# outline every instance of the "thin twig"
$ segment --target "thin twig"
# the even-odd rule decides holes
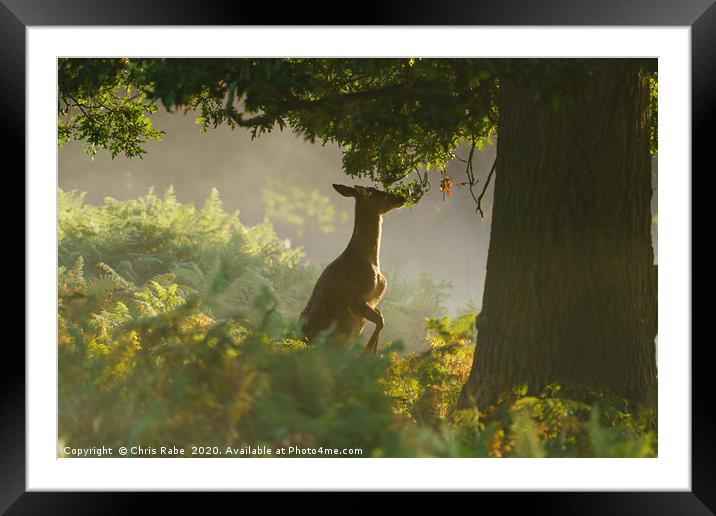
[[[473,188],[476,183],[474,171],[473,166],[473,157],[476,146],[476,141],[473,135],[471,138],[471,147],[469,155],[467,160],[460,160],[466,163],[466,172],[470,193],[474,201],[479,205],[478,199],[476,197]]]
[[[419,181],[422,186],[423,183],[423,178],[420,173],[419,169],[417,166],[413,166],[413,170],[416,174],[418,177]]]
[[[492,162],[493,163],[484,185],[481,193],[477,200],[477,207],[476,211],[480,213],[480,214],[484,219],[484,215],[481,204],[483,198],[490,183],[495,170],[496,160]]]

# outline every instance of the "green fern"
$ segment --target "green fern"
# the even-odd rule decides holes
[[[132,316],[128,307],[122,301],[118,301],[111,310],[104,309],[98,314],[91,314],[89,323],[90,327],[98,330],[102,333],[106,333],[117,327],[126,323],[132,319]]]
[[[75,285],[84,287],[86,284],[84,276],[84,258],[80,255],[76,260],[74,264],[69,271],[70,272],[70,276]]]
[[[120,291],[126,291],[127,287],[118,281],[114,276],[107,274],[90,278],[86,282],[86,293],[89,298],[97,298],[111,294]]]
[[[110,266],[103,262],[99,262],[97,265],[101,270],[105,271],[106,275],[110,277],[117,288],[129,289],[134,286],[128,281],[120,275]]]

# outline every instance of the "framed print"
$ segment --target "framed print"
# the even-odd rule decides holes
[[[70,2],[4,2],[2,7],[4,84],[9,148],[26,148],[26,349],[8,379],[4,503],[10,514],[93,511],[139,502],[128,493],[93,496],[84,491],[529,491],[554,512],[709,514],[713,509],[713,421],[702,344],[691,345],[691,167],[702,166],[713,113],[716,7],[696,0],[682,6],[602,5],[596,9],[555,2],[495,9],[472,3],[429,16],[417,10],[356,11],[351,25],[301,26],[291,17],[261,27],[246,24],[263,19],[237,7],[107,2],[102,8]]]

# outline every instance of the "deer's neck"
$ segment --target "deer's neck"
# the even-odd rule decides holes
[[[374,212],[362,209],[356,206],[354,228],[352,236],[347,248],[348,251],[358,256],[360,259],[368,261],[375,266],[379,266],[379,252],[381,236],[382,216]]]

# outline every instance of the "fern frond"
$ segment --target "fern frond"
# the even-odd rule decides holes
[[[110,266],[103,262],[98,262],[97,267],[105,271],[106,275],[111,278],[118,288],[132,289],[133,285],[120,275]]]
[[[101,275],[96,277],[90,278],[86,281],[87,297],[98,297],[119,291],[127,290],[127,288],[117,282],[116,278],[110,275]]]
[[[89,323],[90,327],[105,332],[109,331],[113,328],[121,325],[131,320],[132,318],[129,308],[122,302],[118,301],[112,310],[103,310],[98,314],[92,314]]]
[[[74,284],[78,286],[87,286],[84,277],[84,258],[80,255],[77,259],[74,264],[70,270],[70,276]]]

